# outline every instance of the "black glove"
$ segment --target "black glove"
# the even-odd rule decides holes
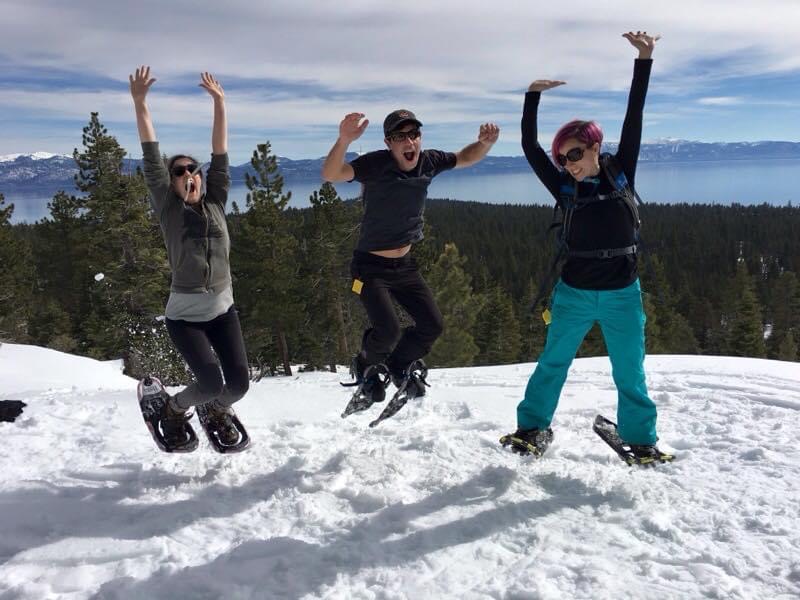
[[[23,412],[23,408],[27,405],[23,402],[18,400],[0,400],[0,422],[14,422],[17,417]]]

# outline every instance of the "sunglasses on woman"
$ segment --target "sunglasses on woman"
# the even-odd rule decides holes
[[[387,139],[393,142],[397,143],[405,141],[407,139],[412,141],[418,139],[421,135],[421,131],[418,129],[412,129],[412,130],[403,132],[403,131],[394,132],[387,135]]]
[[[190,174],[197,170],[198,164],[190,163],[185,165],[178,165],[171,168],[171,173],[173,177],[180,177],[184,175],[188,171]]]
[[[562,167],[566,165],[568,161],[573,163],[578,161],[582,159],[586,148],[576,147],[570,150],[565,154],[558,154],[556,158],[558,163]]]

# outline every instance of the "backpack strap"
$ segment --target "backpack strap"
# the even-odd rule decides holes
[[[580,258],[585,258],[606,259],[615,258],[632,254],[635,254],[639,248],[638,244],[634,244],[629,246],[618,248],[581,251],[575,250],[569,250],[569,257]]]
[[[578,196],[579,185],[575,182],[573,186],[561,185],[561,196],[554,209],[554,218],[549,230],[560,228],[557,238],[557,252],[531,306],[531,310],[535,311],[539,305],[549,294],[561,272],[563,265],[568,258],[608,259],[635,254],[641,251],[643,247],[639,238],[641,223],[638,207],[644,204],[635,189],[631,186],[619,164],[613,155],[604,152],[600,158],[601,168],[614,189],[611,193],[582,197]],[[630,211],[634,223],[636,243],[627,247],[581,251],[569,249],[569,238],[572,219],[575,211],[589,204],[610,200],[623,200]],[[559,209],[561,213],[561,221],[556,220]]]
[[[602,154],[600,162],[601,166],[609,181],[618,193],[618,197],[625,201],[626,205],[631,213],[636,231],[638,236],[638,231],[641,227],[641,221],[638,208],[644,204],[633,186],[629,183],[625,174],[615,157],[609,154]]]

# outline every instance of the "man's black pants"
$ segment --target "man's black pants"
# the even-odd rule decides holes
[[[416,261],[408,254],[400,258],[386,258],[365,252],[355,251],[351,267],[351,276],[364,282],[359,297],[367,312],[372,327],[365,332],[362,348],[362,357],[366,364],[385,362],[392,372],[401,372],[412,362],[426,355],[443,331],[443,318],[436,304],[430,289],[418,270]],[[392,300],[396,300],[415,322],[413,326],[402,328]]]

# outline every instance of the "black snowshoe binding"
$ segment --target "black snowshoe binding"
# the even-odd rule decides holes
[[[159,379],[152,377],[146,377],[139,382],[137,389],[139,404],[144,420],[157,446],[164,452],[177,453],[193,452],[198,446],[198,439],[189,422],[192,416],[191,410],[182,411],[176,410],[171,406],[170,397]]]
[[[356,387],[350,400],[340,417],[345,418],[354,413],[366,410],[374,403],[385,401],[385,391],[390,379],[389,371],[385,364],[381,363],[365,366],[360,362],[360,357],[356,355],[351,365],[350,374],[356,380],[352,383],[339,383],[345,387]]]
[[[197,406],[197,412],[200,423],[203,428],[210,443],[217,452],[224,453],[239,453],[249,447],[250,443],[249,435],[231,407],[219,404],[216,400]]]
[[[419,359],[412,362],[407,368],[400,372],[392,375],[393,380],[398,389],[378,418],[372,421],[368,426],[375,427],[382,421],[389,418],[395,414],[410,400],[424,396],[426,392],[425,387],[429,385],[426,380],[428,370],[423,360]]]
[[[627,465],[642,465],[655,466],[655,464],[669,462],[675,459],[675,456],[661,451],[654,445],[634,445],[626,443],[618,436],[617,424],[597,414],[592,428],[598,436],[609,445]]]
[[[551,427],[545,430],[537,429],[531,429],[527,430],[519,429],[516,432],[502,436],[499,441],[505,447],[509,447],[514,452],[521,455],[531,455],[538,458],[542,456],[552,442],[554,435]]]

